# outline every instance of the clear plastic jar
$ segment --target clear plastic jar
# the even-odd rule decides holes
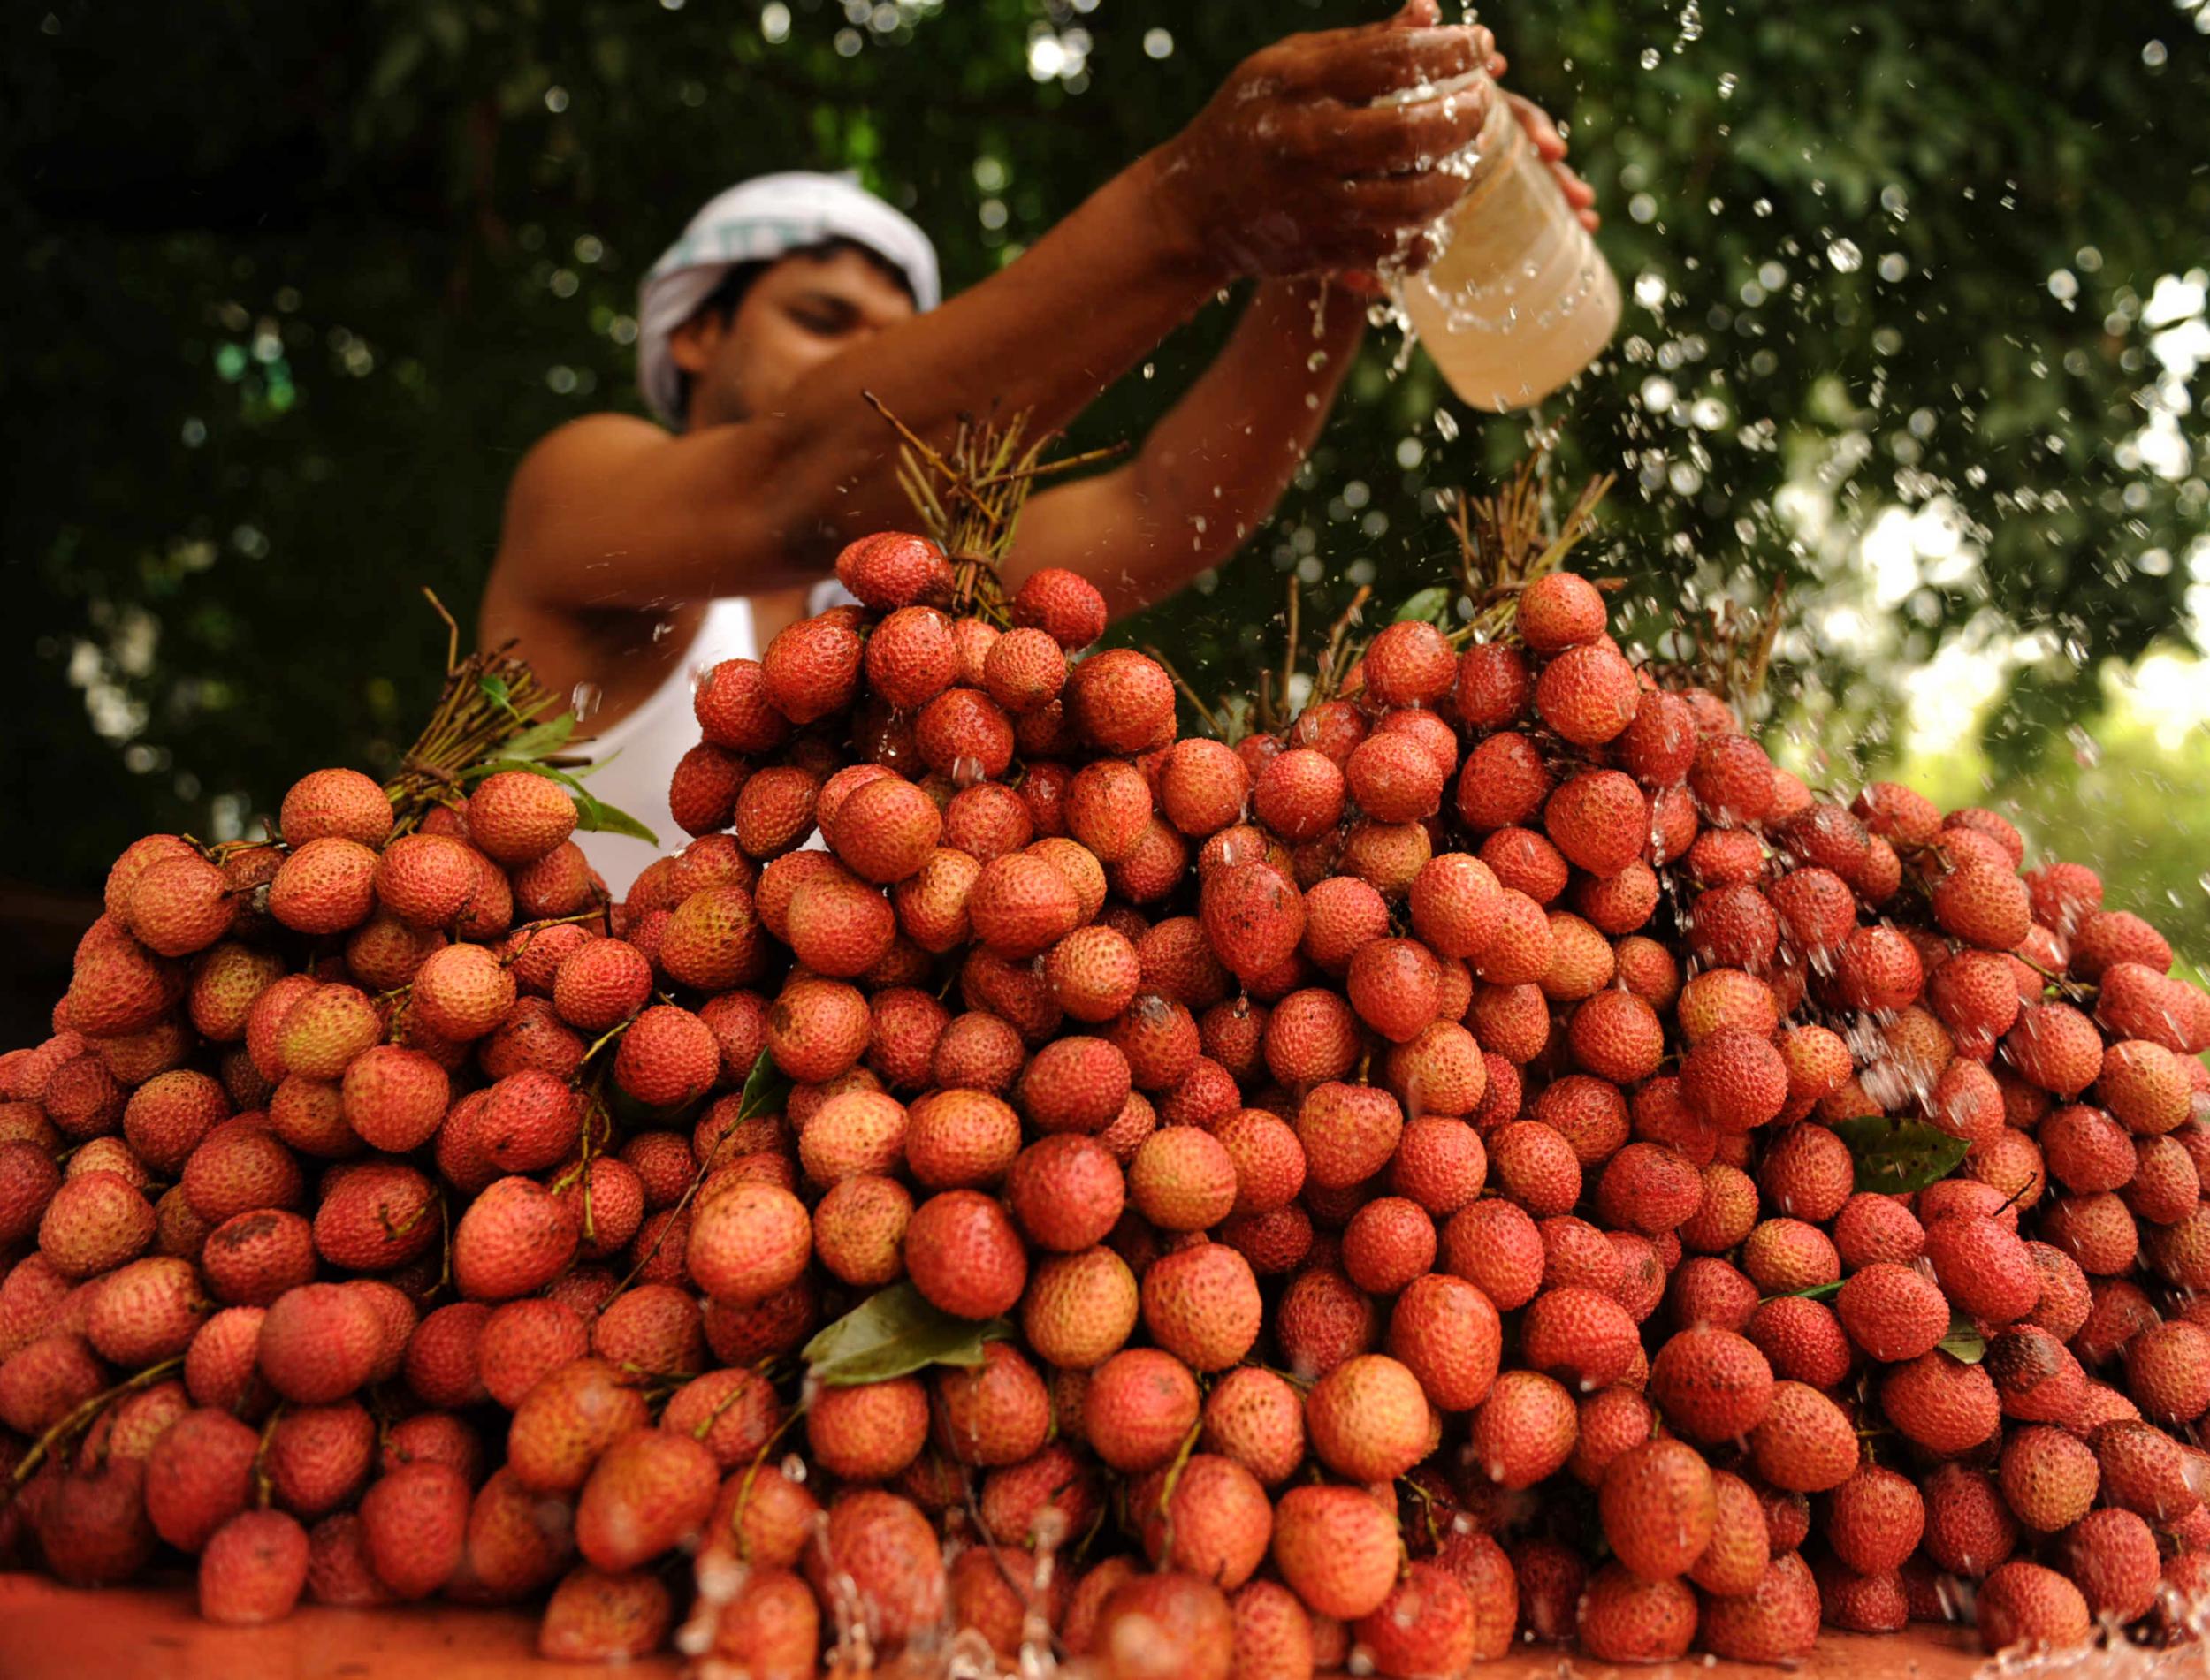
[[[1485,92],[1490,103],[1475,147],[1466,194],[1436,226],[1440,250],[1420,272],[1385,277],[1415,336],[1458,397],[1470,406],[1498,413],[1535,404],[1582,371],[1607,346],[1619,323],[1621,305],[1616,278],[1499,90],[1479,73],[1421,93],[1422,99],[1446,98],[1472,88]]]

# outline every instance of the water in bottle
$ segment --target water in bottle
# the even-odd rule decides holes
[[[1421,92],[1421,98],[1487,96],[1490,108],[1470,156],[1466,194],[1434,230],[1441,249],[1422,270],[1385,277],[1413,332],[1457,396],[1472,407],[1499,412],[1532,406],[1581,372],[1609,343],[1619,323],[1620,298],[1616,278],[1499,91],[1479,74]]]

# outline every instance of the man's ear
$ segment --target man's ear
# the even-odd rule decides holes
[[[668,341],[670,359],[681,372],[696,376],[707,368],[719,344],[728,329],[728,323],[712,309],[703,309],[672,332]]]

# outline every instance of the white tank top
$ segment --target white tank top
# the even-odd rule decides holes
[[[751,600],[742,597],[712,600],[690,647],[672,665],[661,684],[636,709],[592,737],[587,747],[598,766],[585,784],[598,799],[635,817],[659,837],[658,848],[633,837],[606,832],[577,832],[574,838],[617,901],[625,896],[633,880],[655,857],[678,850],[689,840],[671,814],[668,788],[678,761],[701,737],[692,702],[696,683],[713,665],[732,658],[759,658],[760,650]],[[852,598],[833,578],[816,585],[807,599],[809,614]]]

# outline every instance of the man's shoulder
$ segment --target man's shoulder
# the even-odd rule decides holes
[[[514,473],[507,497],[509,518],[543,502],[563,503],[606,475],[632,468],[655,451],[673,445],[674,436],[651,421],[632,414],[607,412],[583,416],[566,422],[541,438],[527,451]]]
[[[525,465],[545,456],[565,460],[606,453],[626,453],[674,443],[675,436],[656,422],[637,415],[610,411],[585,415],[562,424],[541,438],[524,456]]]

